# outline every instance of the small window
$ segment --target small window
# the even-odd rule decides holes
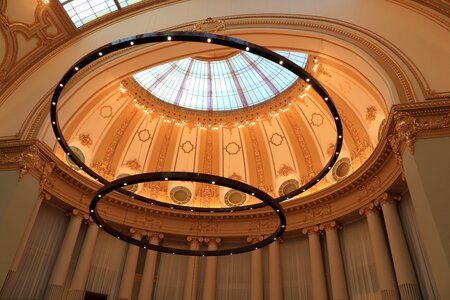
[[[84,300],[107,300],[108,296],[109,295],[97,293],[86,291],[84,298]]]

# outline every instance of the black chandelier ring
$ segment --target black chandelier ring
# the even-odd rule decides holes
[[[106,55],[111,54],[117,51],[141,45],[165,42],[191,42],[206,43],[220,45],[252,53],[262,57],[280,65],[286,69],[292,72],[307,83],[321,98],[333,116],[337,132],[335,147],[333,153],[323,169],[307,182],[302,185],[297,189],[289,193],[274,199],[274,201],[281,202],[296,196],[304,192],[316,184],[327,175],[336,162],[342,148],[343,140],[343,130],[341,120],[336,107],[333,102],[330,96],[322,85],[310,74],[301,67],[279,54],[261,46],[242,40],[235,38],[208,33],[192,32],[155,32],[133,36],[110,43],[91,52],[81,59],[68,70],[57,85],[53,94],[50,109],[50,114],[53,131],[59,144],[67,155],[77,167],[96,180],[107,185],[109,181],[89,167],[77,157],[63,136],[58,119],[57,106],[62,92],[72,77],[78,72],[90,64]],[[204,211],[198,208],[179,205],[172,205],[161,201],[153,200],[154,204],[166,207],[171,206],[178,209],[193,209],[197,211]],[[256,208],[266,205],[264,203],[242,207],[243,209]],[[120,192],[125,193],[125,189],[119,189]],[[146,199],[152,202],[152,199],[148,198]]]
[[[284,233],[286,226],[286,219],[285,214],[280,204],[273,199],[270,195],[252,186],[242,182],[223,177],[207,174],[187,172],[152,172],[132,175],[115,180],[108,183],[98,190],[92,199],[89,207],[90,215],[94,222],[105,231],[111,235],[117,238],[140,247],[166,253],[200,256],[210,256],[229,255],[247,252],[263,247],[275,241]],[[106,222],[99,213],[97,209],[97,204],[111,192],[123,187],[144,182],[154,182],[156,181],[186,181],[212,184],[223,187],[232,188],[252,196],[261,201],[272,209],[278,218],[279,221],[276,230],[262,240],[256,243],[244,246],[227,249],[213,250],[195,250],[181,249],[157,245],[154,245],[144,240],[137,240],[115,229],[111,222]],[[149,203],[147,198],[137,195],[132,199],[143,202]],[[216,213],[216,211],[210,209],[211,213]]]

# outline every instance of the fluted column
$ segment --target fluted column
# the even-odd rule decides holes
[[[399,196],[385,194],[375,201],[375,205],[380,205],[382,209],[387,233],[396,275],[401,298],[410,300],[422,299],[420,291],[417,282],[412,262],[403,231],[396,205],[396,201],[400,200]]]
[[[283,299],[282,273],[281,270],[280,252],[279,247],[279,240],[278,240],[271,243],[268,248],[269,256],[269,280],[270,284],[269,289],[269,300],[274,300]]]
[[[318,300],[327,299],[328,295],[327,294],[326,280],[324,271],[324,267],[321,248],[320,241],[320,233],[319,226],[311,226],[313,227],[306,228],[302,230],[303,234],[308,234],[309,247],[310,251],[311,263],[312,287],[312,300]]]
[[[367,205],[358,212],[362,215],[366,215],[370,238],[373,251],[378,284],[381,291],[382,299],[390,300],[395,299],[400,299],[398,293],[396,280],[389,254],[388,246],[385,237],[382,221],[378,210],[372,202]]]
[[[65,236],[53,269],[45,295],[45,299],[62,299],[64,288],[65,282],[67,275],[71,259],[78,235],[83,217],[81,213],[75,209],[71,212],[71,216],[69,224],[65,234]]]
[[[151,250],[147,250],[145,261],[144,269],[142,278],[138,298],[138,300],[148,300],[152,299],[153,293],[156,264],[158,252]],[[149,243],[153,245],[159,245],[160,242],[164,235],[159,233],[149,233],[148,236]]]
[[[217,275],[217,256],[208,256],[206,259],[205,274],[205,278],[202,299],[205,300],[214,300],[215,298],[216,283]],[[217,250],[221,240],[220,238],[205,238],[205,242],[207,243],[207,251],[213,251]]]
[[[250,298],[252,300],[258,300],[263,299],[263,294],[264,290],[263,285],[263,268],[262,253],[260,249],[257,249],[251,252],[251,275]],[[250,236],[252,237],[247,237],[247,241],[252,244],[263,240],[263,236]]]
[[[335,221],[334,221],[320,225],[320,229],[325,230],[326,236],[326,240],[328,252],[328,259],[330,268],[331,286],[333,300],[342,300],[349,299],[347,289],[346,280],[338,235],[338,226]]]
[[[197,283],[198,271],[198,261],[199,257],[195,256],[189,256],[188,260],[186,278],[184,289],[184,293],[183,300],[196,300],[197,289],[198,281]],[[200,245],[203,241],[203,237],[188,237],[187,240],[190,244],[189,245],[189,250],[199,250]]]
[[[119,300],[127,300],[131,299],[132,295],[138,257],[140,248],[137,245],[129,244],[124,268],[123,270],[121,282],[119,290]],[[132,238],[138,240],[142,240],[143,233],[140,231],[132,228],[130,230]]]
[[[98,233],[98,228],[97,224],[90,220],[88,222],[88,228],[83,243],[72,280],[71,285],[69,290],[68,299],[75,300],[81,300],[84,298],[85,288],[89,272],[92,257]]]

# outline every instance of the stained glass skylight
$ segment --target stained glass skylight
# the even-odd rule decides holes
[[[69,16],[76,27],[80,27],[85,24],[97,18],[133,4],[144,0],[117,0],[119,1],[111,0],[59,0],[61,4],[66,11]]]
[[[297,80],[297,76],[279,65],[249,52],[242,52],[232,57],[224,60],[210,61],[199,60],[192,58],[186,58],[157,66],[143,71],[133,75],[134,79],[151,94],[164,101],[172,104],[191,109],[202,110],[221,111],[238,109],[256,105],[272,98],[288,88]],[[304,53],[281,51],[275,51],[304,68],[308,55]]]

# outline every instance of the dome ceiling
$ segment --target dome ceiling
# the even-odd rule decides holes
[[[109,180],[132,174],[160,171],[181,171],[207,173],[242,181],[261,189],[275,197],[287,193],[311,178],[323,168],[332,154],[337,135],[332,117],[318,95],[300,80],[280,81],[284,88],[279,87],[279,94],[255,106],[228,111],[190,110],[162,101],[137,84],[131,74],[140,74],[139,69],[129,70],[127,77],[115,77],[111,63],[107,61],[104,73],[86,72],[77,79],[63,97],[60,107],[62,130],[70,145],[77,148],[88,166]],[[378,131],[386,115],[384,101],[375,87],[360,73],[349,65],[340,63],[336,60],[309,55],[305,68],[324,85],[338,108],[344,128],[344,144],[337,164],[327,177],[302,196],[325,188],[341,180],[356,170],[370,156],[378,141]],[[209,184],[161,181],[126,187],[145,196],[175,204],[203,207],[229,207],[256,203],[257,199],[233,190]],[[197,59],[197,55],[189,54],[189,58],[180,58],[180,52],[171,60],[167,58],[143,72],[164,73],[156,70],[175,66],[174,70],[181,65],[181,61],[207,66],[216,62]],[[245,70],[264,70],[257,58],[251,58],[256,66],[249,64]],[[261,90],[266,83],[259,74],[252,73]],[[70,165],[61,149],[55,143],[55,153]],[[290,49],[284,53],[306,57],[301,50]],[[215,48],[198,54],[214,56]],[[129,57],[120,62],[121,66],[130,67]],[[240,59],[249,53],[241,53],[227,59]],[[107,84],[94,85],[100,78],[107,79]],[[152,54],[154,48],[141,50]],[[177,69],[174,74],[187,75]],[[49,138],[53,133],[49,129],[46,134]],[[288,201],[301,201],[301,199],[292,199]],[[224,65],[224,59],[217,62]]]
[[[244,108],[258,104],[270,99],[284,91],[296,81],[297,76],[279,65],[254,54],[246,52],[242,52],[222,60],[201,60],[189,57],[160,65],[140,72],[132,76],[136,81],[152,95],[171,104],[191,109],[199,110],[220,111]],[[302,53],[279,51],[277,52],[304,68],[309,55]]]

